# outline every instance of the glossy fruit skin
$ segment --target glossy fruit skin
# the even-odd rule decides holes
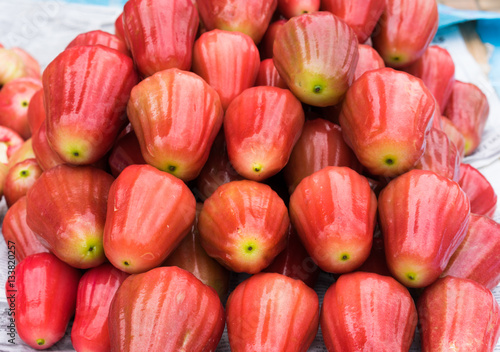
[[[49,251],[39,240],[34,233],[28,226],[26,220],[26,196],[23,196],[14,203],[7,211],[2,223],[2,235],[8,247],[13,243],[15,244],[15,255],[17,262],[21,262],[27,256],[38,253],[49,252]]]
[[[374,193],[371,189],[367,179],[348,167],[328,166],[303,179],[299,184],[290,198],[289,209],[292,223],[307,251],[320,268],[327,272],[338,273],[350,272],[360,266],[368,257],[372,243],[377,205],[377,201]]]
[[[97,161],[105,155],[113,145],[115,139],[126,120],[125,111],[132,87],[137,83],[138,78],[131,58],[115,50],[102,46],[79,46],[65,50],[60,54],[48,65],[43,74],[43,83],[46,115],[47,133],[47,138],[52,148],[65,162],[80,165],[91,164]]]
[[[36,132],[41,124],[45,122],[46,116],[45,109],[43,99],[44,101],[43,94],[43,88],[40,88],[30,99],[28,108],[27,113],[27,117],[30,130],[32,136]]]
[[[177,267],[159,267],[145,273],[132,275],[124,281],[116,293],[110,308],[108,322],[112,352],[146,351],[150,352],[169,351],[214,351],[221,337],[225,323],[224,309],[215,290],[203,284],[190,273]]]
[[[484,130],[489,114],[489,104],[486,96],[479,87],[471,83],[465,83],[461,81],[455,81],[451,95],[445,110],[444,115],[452,121],[455,126],[463,135],[465,139],[465,155],[467,156],[471,154],[476,150],[480,143],[482,134]]]
[[[455,80],[455,66],[452,58],[447,50],[436,45],[432,45],[426,50],[421,58],[405,69],[405,71],[417,77],[422,79],[433,95],[435,97],[440,109],[441,114],[443,114],[450,98]]]
[[[109,263],[104,264],[86,271],[81,278],[78,287],[75,316],[71,332],[71,342],[76,351],[97,352],[106,352],[111,350],[109,335],[108,324],[108,312],[113,298],[120,285],[129,275],[117,269]]]
[[[192,225],[190,231],[182,241],[163,263],[162,266],[175,266],[188,271],[205,284],[215,289],[223,303],[226,298],[229,287],[229,271],[222,266],[214,259],[209,256],[203,248],[201,244],[198,228],[198,222],[199,214],[203,205],[202,203],[197,203],[196,210],[196,218]]]
[[[26,344],[35,349],[46,349],[50,347],[63,337],[70,319],[74,313],[79,279],[81,275],[80,271],[66,264],[50,253],[39,253],[28,256],[16,266],[14,274],[8,278],[6,285],[6,295],[10,303],[16,302],[10,319],[15,318],[16,329],[19,336]]]
[[[393,177],[410,170],[424,153],[426,142],[426,138],[430,130],[435,110],[435,99],[420,79],[414,77],[404,72],[396,71],[390,68],[384,68],[367,72],[354,82],[347,92],[342,108],[339,119],[345,141],[353,150],[360,162],[374,175]]]
[[[429,170],[433,171],[438,174],[457,182],[460,176],[460,162],[461,160],[459,152],[455,145],[451,142],[445,133],[433,127],[431,129],[426,141],[426,148],[424,153],[415,166],[416,169]]]
[[[286,233],[289,223],[289,219],[287,209],[282,199],[267,185],[248,180],[234,181],[222,185],[205,201],[199,217],[198,227],[201,241],[203,247],[209,255],[231,270],[237,272],[256,273],[267,267],[278,254],[285,248],[286,240]]]
[[[258,72],[260,64],[259,53],[255,44],[249,36],[243,33],[215,29],[203,34],[196,40],[193,50],[193,65],[192,70],[201,77],[211,86],[216,90],[219,95],[223,108],[226,109],[232,100],[246,89],[254,85]]]
[[[255,86],[272,86],[280,88],[287,89],[288,87],[286,83],[280,76],[274,65],[274,60],[271,58],[261,61],[258,74],[255,82]]]
[[[387,66],[398,68],[410,65],[423,55],[437,31],[438,25],[438,15],[437,2],[433,0],[411,1],[413,0],[387,0],[385,9],[380,18],[379,25],[379,30],[373,35],[372,39],[374,48],[377,50],[384,60]]]
[[[29,190],[40,176],[43,171],[33,157],[22,161],[12,166],[9,171],[4,182],[4,188],[3,190],[7,205],[12,206],[17,200],[26,195]]]
[[[83,269],[100,265],[106,260],[102,243],[108,196],[109,190],[113,181],[113,177],[105,172],[90,166],[84,167],[77,167],[66,165],[59,165],[42,173],[27,194],[27,224],[39,238],[44,245],[60,259],[72,266]]]
[[[417,321],[417,310],[410,294],[406,288],[391,277],[365,272],[355,272],[343,275],[326,291],[321,311],[321,327],[326,347],[330,351],[343,351],[347,352],[362,351],[408,351],[412,343]]]
[[[286,164],[294,146],[301,134],[305,119],[301,103],[289,90],[275,87],[260,86],[247,89],[232,101],[228,108],[224,117],[224,129],[226,140],[229,160],[236,171],[245,178],[257,181],[263,180],[278,173]]]
[[[372,47],[368,45],[362,44],[358,44],[359,59],[355,71],[354,76],[354,80],[356,80],[365,72],[385,67],[385,64],[383,60],[376,50]]]
[[[486,216],[471,213],[470,216],[468,232],[465,238],[452,256],[446,268],[441,276],[450,276],[469,279],[476,281],[490,290],[493,290],[500,282],[500,263],[498,259],[498,254],[500,250],[500,224]]]
[[[226,305],[227,315],[227,327],[231,351],[260,351],[264,352],[279,351],[298,351],[305,352],[311,344],[317,332],[319,321],[319,303],[317,294],[300,280],[295,280],[277,273],[259,273],[242,282],[231,294]]]
[[[166,1],[160,0],[131,0],[125,4],[123,12],[123,28],[126,42],[131,52],[139,71],[145,76],[150,76],[159,71],[171,68],[178,68],[182,70],[190,70],[192,58],[192,49],[199,23],[198,12],[193,1],[189,0],[170,0]]]
[[[321,10],[330,12],[337,16],[348,24],[355,32],[359,43],[362,44],[366,42],[374,30],[376,25],[386,6],[386,1],[382,0],[321,0]]]
[[[386,261],[391,272],[396,279],[408,287],[426,287],[436,280],[445,268],[453,253],[464,239],[468,228],[470,208],[468,199],[457,183],[431,171],[415,169],[400,176],[390,182],[381,192],[378,199],[379,207],[379,220],[384,238]]]
[[[140,145],[136,135],[133,130],[121,137],[117,140],[108,158],[108,162],[111,172],[114,177],[118,177],[118,176],[127,166],[135,164],[146,164],[141,152]]]
[[[454,143],[458,150],[462,162],[465,155],[465,139],[463,135],[449,119],[441,115],[441,126],[442,130],[446,133],[449,139]]]
[[[307,13],[313,13],[319,11],[320,7],[320,0],[278,0],[278,5],[277,9],[284,17],[288,19],[292,17],[301,15]]]
[[[358,172],[361,172],[362,167],[353,152],[345,142],[342,136],[342,131],[340,126],[321,118],[315,118],[314,120],[306,120],[302,133],[293,150],[289,160],[284,169],[284,177],[287,183],[289,192],[291,195],[302,179],[327,166],[347,166]]]
[[[83,33],[78,35],[67,45],[66,49],[77,46],[92,45],[102,45],[118,51],[126,55],[130,56],[130,53],[124,40],[117,37],[117,36],[101,30],[95,30]]]
[[[31,134],[28,122],[27,112],[31,98],[42,86],[41,85],[40,79],[28,78],[18,78],[4,85],[0,92],[0,124],[10,128],[17,132],[22,138],[26,139],[30,138]]]
[[[271,20],[271,18],[277,6],[277,0],[248,0],[244,2],[236,0],[197,0],[198,9],[200,14],[200,18],[208,31],[216,29],[241,32],[247,35],[257,44],[260,42]]]
[[[275,39],[273,49],[273,57],[276,68],[292,92],[303,102],[315,106],[323,107],[337,104],[342,98],[354,79],[354,73],[358,59],[357,39],[353,30],[344,22],[328,12],[317,12],[291,18],[278,32]]]
[[[259,45],[260,50],[261,60],[264,60],[269,58],[273,58],[273,47],[275,38],[278,30],[288,21],[284,19],[280,19],[270,23]]]
[[[470,201],[471,213],[492,217],[494,215],[497,205],[497,196],[492,186],[482,173],[471,165],[462,163],[460,166],[460,176],[458,183],[467,195]]]
[[[493,351],[500,334],[500,309],[490,290],[471,280],[448,276],[438,280],[424,291],[417,303],[421,336],[421,344],[423,352],[435,351],[440,352],[450,351],[452,348],[457,351],[477,352],[482,351]]]
[[[196,178],[208,158],[211,146],[222,124],[223,112],[217,92],[196,74],[173,68],[156,73],[138,84],[132,91],[127,110],[128,116],[138,139],[144,159],[147,163],[159,169],[170,173],[186,181]]]
[[[124,41],[126,41],[125,38],[124,28],[123,19],[123,11],[116,19],[114,24],[115,28],[115,35],[120,39]]]
[[[149,165],[131,165],[122,171],[110,188],[103,242],[105,252],[108,259],[117,268],[128,273],[137,273],[144,272],[160,265],[188,233],[195,218],[196,202],[194,196],[186,185],[179,179],[165,172],[159,170]]]
[[[64,163],[60,156],[51,148],[47,139],[47,133],[46,124],[42,123],[38,129],[34,133],[32,137],[32,147],[34,155],[39,165],[43,170],[47,170],[53,167]]]

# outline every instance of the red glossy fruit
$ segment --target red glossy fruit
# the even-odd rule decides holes
[[[448,118],[442,116],[441,119],[442,130],[446,133],[449,139],[454,143],[458,150],[462,161],[465,155],[465,139],[463,135]]]
[[[489,114],[489,104],[487,98],[480,88],[471,83],[466,83],[459,81],[455,81],[451,96],[445,110],[444,115],[451,120],[454,125],[463,135],[465,139],[465,156],[472,154],[480,144],[482,134],[484,130]]]
[[[437,280],[433,285],[426,289],[418,301],[417,305],[421,335],[422,352],[467,351],[493,351],[500,334],[500,308],[491,292],[481,285],[471,280],[456,278],[450,276]]]
[[[285,81],[291,90],[302,102],[316,106],[327,106],[337,104],[342,98],[354,79],[354,73],[358,59],[357,41],[354,31],[344,22],[330,13],[326,12],[317,12],[312,14],[307,14],[291,18],[278,32],[274,41],[273,54],[274,63],[280,75]]]
[[[461,244],[454,253],[442,275],[443,276],[452,276],[474,280],[492,291],[500,282],[500,262],[497,255],[500,251],[500,224],[485,216],[471,213],[467,235]]]
[[[6,296],[11,308],[9,316],[15,317],[15,325],[19,337],[33,349],[48,349],[63,337],[70,319],[74,313],[78,284],[81,275],[80,271],[66,264],[50,253],[39,253],[28,256],[16,266],[15,271],[9,275],[6,285]]]
[[[114,177],[118,177],[118,176],[127,166],[137,164],[146,164],[141,152],[140,145],[136,135],[133,130],[120,137],[114,145],[112,150],[109,156],[108,161],[109,166]]]
[[[30,130],[32,136],[36,132],[41,125],[45,121],[46,117],[45,109],[43,99],[44,101],[43,94],[43,88],[41,88],[33,95],[29,102],[27,113],[27,117]]]
[[[258,74],[255,82],[255,86],[272,86],[285,89],[288,88],[286,82],[282,79],[274,65],[274,60],[271,58],[261,61]]]
[[[208,158],[211,146],[222,124],[223,112],[218,93],[196,74],[173,68],[159,72],[139,83],[132,91],[127,110],[128,116],[138,139],[144,159],[147,163],[159,169],[170,173],[186,181],[196,178]]]
[[[76,310],[74,320],[71,331],[71,342],[76,351],[95,352],[107,352],[111,350],[108,326],[108,311],[115,294],[121,284],[129,275],[117,269],[109,263],[106,263],[89,270],[82,276],[79,283],[76,304]]]
[[[307,251],[318,265],[324,271],[336,273],[343,273],[351,271],[360,266],[368,257],[372,243],[377,205],[377,200],[366,178],[349,168],[343,167],[328,166],[303,179],[298,185],[291,197],[289,206],[291,221]]]
[[[14,246],[14,254],[17,262],[21,262],[27,256],[38,253],[49,252],[49,251],[39,240],[34,233],[28,226],[26,220],[26,198],[24,195],[8,209],[2,223],[2,233],[5,241],[8,247]]]
[[[27,159],[16,164],[11,167],[8,172],[4,182],[4,186],[3,190],[6,202],[9,207],[15,203],[20,198],[26,195],[29,190],[44,171],[40,167],[35,158]]]
[[[458,183],[467,195],[470,201],[471,213],[492,217],[494,215],[497,205],[497,196],[492,186],[482,173],[471,165],[462,163],[460,166],[460,176]]]
[[[257,44],[260,42],[270,22],[272,16],[277,6],[277,0],[247,0],[243,2],[236,0],[197,0],[197,4],[201,19],[207,30],[222,29],[222,30],[242,32],[247,35]]]
[[[417,324],[417,310],[410,294],[406,288],[391,277],[383,276],[374,273],[356,272],[342,275],[326,292],[321,311],[321,328],[326,347],[330,351],[356,352],[361,351],[409,351]]]
[[[47,170],[53,167],[65,163],[56,152],[52,150],[47,139],[46,128],[46,124],[42,123],[38,130],[34,132],[32,139],[32,149],[35,157],[39,165],[43,170]]]
[[[328,11],[345,21],[355,32],[359,43],[362,44],[366,42],[374,30],[377,23],[385,8],[386,4],[386,0],[321,0],[321,10]]]
[[[261,53],[261,58],[262,60],[270,58],[273,58],[273,47],[276,35],[278,30],[288,21],[284,19],[280,19],[270,23],[259,45]]]
[[[131,52],[139,71],[145,76],[149,76],[159,71],[171,68],[178,68],[182,70],[189,70],[191,66],[192,50],[199,22],[199,18],[195,3],[191,0],[130,0],[125,4],[123,12],[123,28],[126,42]]]
[[[470,207],[468,198],[456,182],[430,171],[420,170],[412,170],[391,181],[382,191],[379,196],[379,220],[384,238],[386,258],[389,269],[395,278],[406,286],[411,287],[426,287],[436,280],[445,268],[453,253],[464,239],[468,228]]]
[[[188,233],[195,218],[196,201],[188,187],[179,179],[165,172],[156,169],[148,165],[131,165],[122,171],[109,190],[109,197],[103,243],[106,256],[113,265],[123,271],[130,273],[140,273],[159,266],[176,247]]]
[[[65,165],[59,165],[42,173],[42,174],[31,188],[27,196],[27,221],[28,225],[50,251],[62,260],[75,267],[84,269],[100,265],[106,260],[102,243],[108,195],[111,184],[114,180],[112,176],[101,170],[91,167],[76,167]]]
[[[134,351],[163,352],[188,351],[193,352],[214,351],[221,337],[225,323],[224,309],[215,290],[203,284],[192,274],[182,269],[175,267],[160,267],[141,274],[132,275],[124,281],[116,293],[110,308],[108,325],[112,352],[130,352]]]
[[[255,180],[263,180],[278,173],[286,164],[294,146],[300,136],[303,126],[305,117],[300,101],[288,90],[275,87],[261,86],[247,89],[232,101],[228,108],[224,117],[224,129],[229,159],[235,170],[245,178]]]
[[[385,64],[383,60],[376,50],[372,47],[364,44],[358,44],[359,59],[355,71],[354,76],[354,80],[356,80],[365,72],[385,67]]]
[[[284,17],[288,19],[292,17],[297,16],[308,13],[313,13],[319,11],[320,7],[320,0],[278,0],[277,9]]]
[[[254,85],[259,70],[260,62],[258,50],[255,44],[249,36],[239,32],[231,32],[217,29],[202,34],[195,43],[193,51],[193,65],[192,70],[200,76],[211,86],[216,90],[219,95],[223,107],[225,110],[232,100],[246,89]]]
[[[345,142],[342,136],[341,128],[337,125],[321,118],[306,121],[301,135],[292,152],[289,160],[284,169],[284,177],[287,183],[288,188],[290,195],[302,179],[328,166],[347,166],[360,173],[362,167],[353,152]]]
[[[124,41],[126,41],[125,37],[123,19],[123,11],[116,19],[114,24],[115,30],[115,35],[120,39]]]
[[[80,46],[68,49],[59,54],[47,67],[43,74],[43,81],[47,130],[47,138],[53,150],[66,162],[74,164],[92,164],[104,156],[112,146],[116,137],[125,123],[125,110],[132,88],[137,82],[138,78],[133,66],[131,58],[115,50],[102,46]]]
[[[232,351],[259,351],[263,352],[286,351],[304,352],[308,350],[317,332],[319,321],[319,303],[317,294],[300,280],[295,280],[280,274],[272,273],[259,273],[241,283],[231,294],[226,305],[227,313],[227,328],[230,346]]]
[[[253,181],[245,180],[241,181],[234,181],[221,185],[204,203],[199,219],[198,226],[202,245],[209,255],[231,270],[237,272],[256,273],[267,267],[278,254],[285,248],[286,240],[286,233],[289,223],[289,219],[287,209],[282,199],[269,186]]]
[[[81,33],[76,37],[67,45],[66,49],[77,46],[92,45],[102,45],[109,48],[114,49],[126,55],[131,56],[125,41],[117,37],[117,36],[101,30],[94,30],[89,32]]]
[[[340,123],[345,141],[352,148],[358,159],[372,174],[392,177],[403,173],[411,169],[425,152],[426,138],[430,130],[435,109],[435,99],[420,79],[414,77],[406,73],[387,68],[383,68],[367,72],[358,79],[354,83],[347,92],[340,115]]]
[[[438,28],[438,13],[437,2],[434,0],[423,0],[419,1],[403,0],[386,0],[386,7],[380,18],[378,31],[372,37],[374,47],[380,54],[388,67],[402,67],[410,65],[417,60],[423,55],[433,38]]]

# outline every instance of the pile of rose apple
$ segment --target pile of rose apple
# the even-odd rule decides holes
[[[44,70],[42,80],[37,62],[21,50],[0,48],[0,119],[6,165],[1,165],[3,191],[9,208],[1,228],[8,247],[13,248],[19,264],[9,274],[6,291],[19,337],[34,349],[47,349],[62,338],[73,315],[71,338],[76,351],[214,351],[226,326],[233,351],[307,351],[320,326],[328,351],[384,351],[409,350],[418,320],[423,351],[492,351],[500,334],[500,309],[490,291],[500,282],[500,225],[490,218],[496,210],[496,194],[479,171],[461,161],[477,149],[489,112],[487,99],[477,86],[454,80],[454,63],[446,49],[429,45],[437,29],[437,6],[434,0],[258,0],[239,2],[224,0],[129,0],[116,23],[116,35],[95,30],[78,36]],[[338,276],[320,304],[314,285],[320,269]],[[225,305],[230,272],[253,274],[231,292]]]

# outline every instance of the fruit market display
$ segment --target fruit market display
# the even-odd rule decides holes
[[[320,330],[327,351],[408,351],[419,331],[421,351],[493,351],[500,336],[500,308],[491,292],[500,282],[500,224],[494,221],[498,195],[480,171],[463,161],[478,148],[490,112],[487,98],[478,86],[455,79],[455,63],[446,49],[429,45],[438,29],[436,0],[245,0],[129,0],[115,23],[116,34],[96,30],[78,35],[44,70],[23,49],[0,47],[0,191],[8,206],[1,232],[17,263],[4,285],[18,337],[32,349],[49,349],[68,333],[75,351],[215,351],[224,332],[231,351],[307,351]],[[323,296],[313,289],[320,272],[336,279]]]

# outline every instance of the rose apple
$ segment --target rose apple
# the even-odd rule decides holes
[[[84,269],[100,265],[105,261],[103,246],[103,239],[104,223],[106,219],[106,207],[110,188],[114,178],[105,172],[90,166],[84,167],[77,167],[65,165],[59,165],[42,173],[27,194],[27,224],[40,239],[44,245],[60,259],[75,267]]]
[[[412,170],[391,181],[381,192],[379,196],[379,219],[384,239],[386,258],[389,269],[396,279],[408,287],[426,287],[436,280],[445,268],[453,253],[464,239],[468,228],[470,208],[468,198],[457,183],[447,178],[426,170]]]
[[[21,57],[15,52],[11,50],[2,47],[0,50],[0,62],[2,63],[0,66],[0,87],[1,87],[12,80],[26,76],[26,68],[24,63]]]
[[[420,79],[414,77],[404,72],[396,71],[390,68],[383,68],[367,72],[354,82],[347,92],[342,108],[339,119],[345,141],[352,148],[358,159],[372,174],[391,177],[401,174],[411,169],[425,152],[426,138],[430,130],[435,110],[435,99]]]
[[[199,23],[199,18],[195,3],[191,0],[130,0],[125,5],[123,11],[123,29],[126,42],[132,54],[134,61],[142,75],[149,76],[159,71],[171,68],[178,68],[182,70],[190,70],[192,57],[192,49]]]
[[[138,139],[144,159],[147,163],[159,169],[170,173],[186,181],[196,179],[208,157],[211,146],[222,124],[223,112],[220,100],[216,91],[197,75],[193,73],[173,68],[156,73],[141,82],[132,90],[127,110],[128,116]]]
[[[51,147],[47,139],[46,128],[46,124],[42,123],[38,129],[34,133],[32,139],[32,149],[35,157],[39,165],[43,170],[47,170],[57,165],[63,164],[64,162],[61,158]]]
[[[289,219],[287,209],[282,199],[267,185],[247,180],[233,181],[222,185],[205,201],[199,217],[198,227],[201,241],[203,247],[209,255],[231,270],[237,272],[256,273],[267,267],[278,254],[285,248],[286,240],[286,233],[289,223]]]
[[[114,145],[108,159],[108,163],[111,170],[111,172],[114,177],[118,177],[118,176],[127,166],[135,164],[146,164],[141,152],[140,145],[136,135],[133,130],[120,137]]]
[[[114,24],[115,30],[115,35],[121,40],[126,42],[124,30],[123,17],[123,11],[116,19]]]
[[[238,351],[251,351],[272,352],[276,351],[303,352],[307,351],[317,333],[319,321],[319,302],[317,294],[309,287],[302,282],[277,273],[259,273],[240,283],[231,294],[226,304],[227,314],[227,329],[231,350]]]
[[[78,35],[67,45],[66,49],[77,46],[94,45],[102,45],[116,50],[126,55],[131,56],[125,41],[119,38],[115,35],[99,30],[94,30],[88,32],[82,33]]]
[[[464,136],[448,118],[441,116],[442,129],[447,135],[450,140],[454,143],[458,150],[461,160],[465,157],[465,140]]]
[[[297,16],[308,13],[313,13],[319,11],[320,5],[320,0],[278,0],[277,9],[284,17],[288,19],[292,17]]]
[[[114,266],[128,273],[137,273],[144,272],[160,265],[188,233],[195,218],[196,204],[195,198],[187,186],[179,179],[165,172],[159,170],[149,165],[130,165],[122,171],[109,190],[109,200],[107,204],[107,212],[103,243],[106,256]]]
[[[291,196],[289,205],[291,221],[307,251],[320,268],[327,272],[342,273],[352,271],[361,265],[368,257],[372,243],[377,205],[376,197],[369,184],[367,179],[348,167],[328,166],[306,177],[300,182]]]
[[[187,351],[198,352],[215,350],[223,332],[225,323],[224,309],[215,290],[205,285],[189,272],[176,267],[160,267],[141,274],[132,275],[125,280],[117,291],[110,307],[108,325],[112,352],[119,352],[146,351],[150,352],[179,351]]]
[[[224,129],[229,160],[236,171],[245,178],[258,181],[263,180],[278,173],[287,163],[293,148],[301,134],[305,118],[301,103],[289,90],[275,87],[261,86],[247,89],[232,101],[228,107],[224,117]]]
[[[259,45],[260,49],[261,55],[262,60],[270,58],[273,58],[273,47],[275,38],[278,30],[288,21],[284,19],[280,19],[270,23]]]
[[[385,67],[385,63],[378,53],[373,47],[363,44],[358,44],[359,58],[355,71],[354,76],[354,80],[356,80],[365,72]]]
[[[10,158],[22,145],[24,141],[20,135],[16,132],[10,128],[4,126],[0,126],[0,146],[1,150],[0,155],[0,162],[7,164]]]
[[[354,79],[354,73],[358,59],[357,39],[354,32],[345,22],[328,12],[318,12],[311,14],[306,14],[292,18],[277,32],[273,48],[273,57],[275,65],[280,75],[285,81],[292,92],[303,102],[315,106],[327,106],[337,104],[342,98]]]
[[[36,59],[23,49],[18,47],[14,47],[10,50],[14,52],[21,58],[24,63],[25,77],[29,77],[37,79],[37,80],[41,78],[41,68],[39,63]]]
[[[12,166],[6,176],[3,189],[6,202],[9,207],[15,203],[20,198],[26,195],[29,190],[40,176],[43,171],[33,157],[22,161]]]
[[[34,93],[29,102],[29,105],[27,111],[27,118],[30,131],[31,135],[35,133],[41,125],[41,124],[45,122],[46,116],[44,104],[43,99],[44,101],[43,94],[43,87]]]
[[[8,164],[7,164],[9,169],[14,165],[24,160],[32,158],[35,158],[35,155],[33,151],[32,144],[32,140],[31,138],[23,142],[20,147],[16,148],[16,150],[10,155]]]
[[[285,89],[288,88],[286,82],[282,79],[274,65],[274,60],[271,58],[261,61],[257,77],[255,82],[255,86],[272,86]]]
[[[479,170],[478,170],[471,165],[462,163],[460,166],[460,176],[458,183],[462,189],[467,195],[470,201],[471,213],[492,217],[494,215],[497,205],[497,196],[494,189],[490,183]]]

